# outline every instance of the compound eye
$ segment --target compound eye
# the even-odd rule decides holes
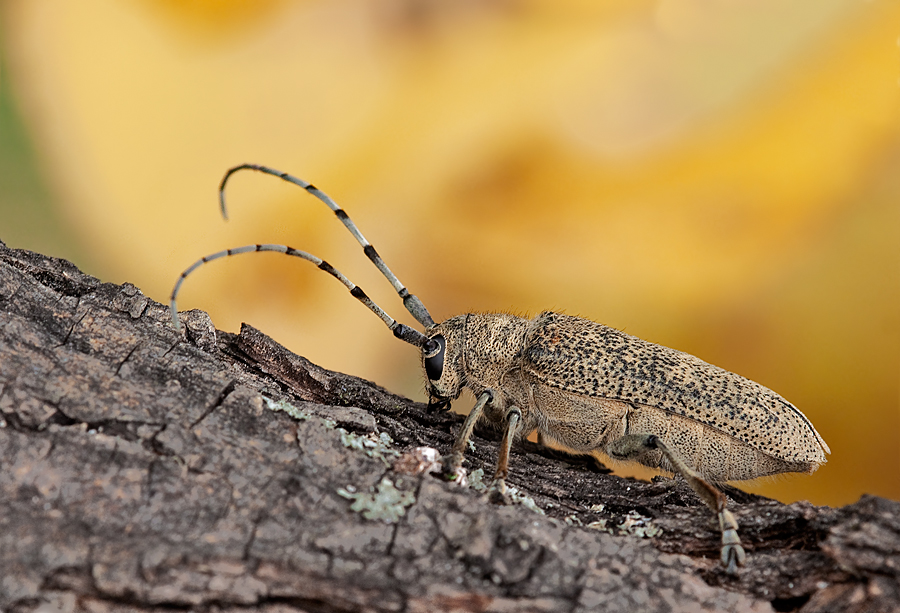
[[[445,338],[441,335],[437,335],[429,340],[433,341],[427,345],[424,355],[424,363],[427,376],[429,380],[436,381],[440,379],[442,374],[444,363],[444,357],[446,346]]]

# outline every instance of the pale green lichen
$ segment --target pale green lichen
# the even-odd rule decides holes
[[[387,433],[383,432],[377,434],[373,432],[363,436],[349,432],[343,428],[338,428],[336,422],[330,419],[318,416],[295,406],[285,401],[276,401],[263,397],[268,408],[273,411],[281,411],[300,421],[316,420],[329,429],[336,429],[340,435],[341,442],[345,447],[363,452],[370,457],[381,460],[385,465],[390,466],[391,462],[389,458],[399,457],[399,452],[392,448],[393,441]]]
[[[522,493],[515,487],[507,486],[507,493],[514,503],[523,506],[536,513],[544,515],[544,512],[530,496]]]
[[[336,427],[336,422],[329,419],[316,416],[309,412],[295,406],[283,400],[275,401],[264,396],[263,399],[269,409],[273,411],[281,411],[286,413],[293,418],[300,421],[306,421],[315,418],[321,421],[325,427],[332,429]]]
[[[531,497],[521,492],[518,488],[507,485],[505,491],[506,496],[512,503],[521,505],[536,513],[543,515],[544,511],[539,507]],[[479,468],[467,475],[466,479],[469,487],[479,492],[485,492],[489,489],[490,485],[485,481],[483,469]]]
[[[400,456],[399,452],[392,448],[393,441],[387,433],[383,432],[379,434],[373,433],[363,436],[351,433],[342,428],[338,428],[341,438],[341,443],[346,447],[364,452],[368,456],[380,460],[387,466],[391,466],[391,460],[388,458],[396,458]]]
[[[587,524],[587,527],[596,530],[604,532],[612,533],[612,530],[608,528],[606,524],[608,520],[604,519],[600,519],[598,520]]]
[[[652,523],[652,519],[641,515],[636,511],[632,511],[627,514],[625,519],[618,527],[618,534],[623,535],[628,534],[642,538],[651,538],[662,534],[661,528]]]
[[[367,493],[355,492],[351,485],[346,488],[338,488],[337,493],[342,497],[353,500],[350,510],[363,514],[364,518],[371,520],[379,520],[388,523],[396,523],[406,512],[406,508],[415,503],[415,497],[412,492],[398,490],[390,479],[384,477],[376,487],[375,491]]]
[[[652,538],[658,536],[663,532],[660,527],[652,523],[652,519],[641,515],[636,511],[632,511],[627,514],[625,518],[618,526],[610,527],[608,519],[601,519],[587,524],[588,528],[611,534],[626,535],[630,535],[642,538]]]
[[[484,470],[480,468],[473,471],[467,476],[469,487],[479,492],[483,492],[487,490],[488,486],[484,481]]]

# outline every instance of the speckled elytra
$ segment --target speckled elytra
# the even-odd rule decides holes
[[[768,388],[680,351],[657,345],[589,320],[548,311],[530,319],[503,313],[460,315],[436,324],[421,301],[403,286],[344,211],[330,197],[306,181],[264,166],[245,164],[228,170],[219,187],[221,211],[227,217],[223,190],[231,174],[247,168],[271,175],[300,186],[326,204],[360,243],[366,255],[394,287],[409,312],[425,328],[423,333],[394,320],[343,274],[316,256],[284,245],[258,244],[221,251],[200,259],[183,272],[172,290],[171,311],[176,328],[180,328],[175,299],[186,276],[208,261],[241,253],[272,251],[308,260],[343,283],[354,297],[382,319],[396,337],[421,349],[431,409],[445,409],[467,387],[478,398],[460,431],[445,464],[452,479],[462,475],[463,455],[476,422],[483,419],[504,426],[492,489],[503,498],[511,443],[533,432],[573,450],[583,452],[602,451],[614,458],[631,460],[680,474],[717,516],[722,536],[721,562],[732,575],[745,559],[734,518],[726,506],[726,498],[712,483],[753,478],[787,472],[812,472],[825,462],[829,448],[808,419],[796,407]]]

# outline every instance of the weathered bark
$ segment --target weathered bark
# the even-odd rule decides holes
[[[718,537],[712,515],[681,481],[644,483],[611,476],[593,463],[527,444],[514,450],[508,482],[533,500],[543,515],[524,504],[493,506],[476,490],[451,484],[434,474],[415,474],[406,452],[423,445],[447,452],[461,417],[427,412],[423,406],[359,379],[321,369],[246,325],[239,336],[216,332],[205,312],[182,313],[187,332],[176,333],[165,307],[145,297],[135,286],[104,284],[63,261],[0,245],[0,610],[29,611],[50,605],[62,610],[277,609],[304,611],[842,611],[900,611],[900,503],[869,496],[841,509],[778,502],[729,490],[749,560],[737,579],[724,575],[717,563]],[[468,467],[492,470],[498,444],[493,433],[478,431]]]

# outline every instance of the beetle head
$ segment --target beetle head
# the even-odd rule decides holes
[[[425,332],[429,339],[423,348],[423,362],[426,378],[426,385],[429,396],[429,406],[432,410],[449,408],[450,402],[458,397],[466,383],[463,350],[465,343],[465,324],[466,316],[462,315],[447,320],[430,328]]]

